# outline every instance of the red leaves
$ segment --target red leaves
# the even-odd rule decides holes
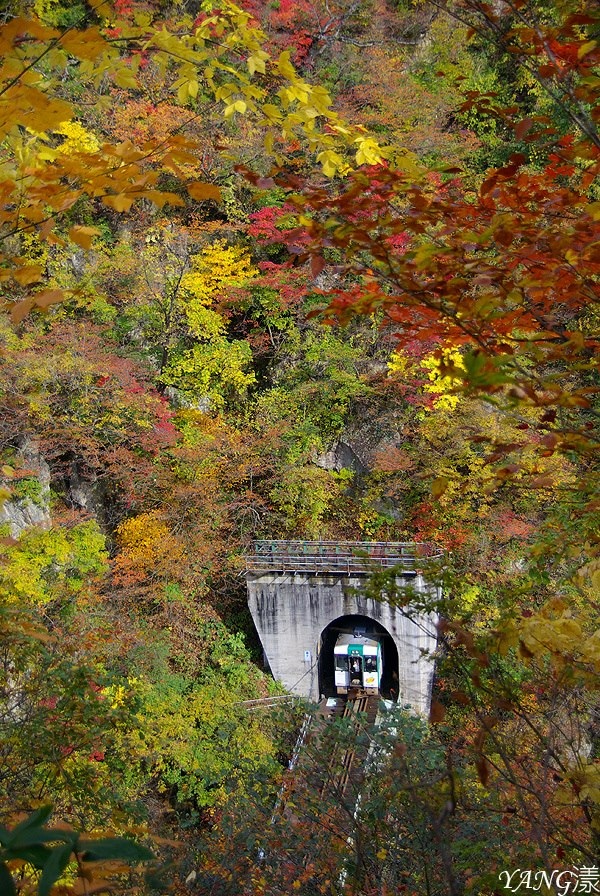
[[[430,723],[434,724],[439,723],[443,721],[446,715],[446,711],[444,706],[440,702],[432,698],[429,719]]]
[[[529,131],[533,125],[534,119],[530,117],[526,117],[517,123],[514,128],[515,134],[517,140],[522,140]]]
[[[282,207],[278,206],[265,207],[250,215],[250,223],[247,232],[261,245],[267,245],[279,243],[288,245],[288,250],[309,244],[309,236],[305,229],[296,227],[297,209],[289,203],[285,203]]]
[[[118,15],[123,16],[127,16],[131,15],[133,11],[132,4],[132,0],[114,0],[114,8]]]
[[[481,783],[484,787],[487,785],[489,778],[489,766],[487,760],[483,757],[479,757],[475,763],[478,776]]]
[[[100,762],[104,761],[105,757],[105,753],[100,750],[95,750],[87,757],[92,761],[96,762]]]
[[[499,182],[512,180],[521,167],[526,163],[526,158],[523,154],[517,153],[512,155],[508,165],[494,171],[483,183],[480,189],[480,194],[484,196],[491,191]]]
[[[109,345],[99,329],[87,321],[83,325],[76,320],[56,320],[38,344],[26,341],[7,353],[7,383],[19,398],[6,408],[3,425],[15,433],[34,427],[56,476],[63,475],[62,463],[66,464],[65,475],[69,475],[70,459],[75,454],[82,458],[79,474],[83,479],[113,479],[122,489],[123,500],[139,498],[139,492],[151,487],[154,459],[162,449],[173,444],[177,437],[168,403],[146,382],[147,374],[129,360],[110,353]],[[40,379],[46,384],[36,403],[30,401],[31,394],[37,394]]]
[[[315,278],[321,273],[326,266],[326,262],[321,255],[312,255],[310,260],[311,264],[311,275]]]

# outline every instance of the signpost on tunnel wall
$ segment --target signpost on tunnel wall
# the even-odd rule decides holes
[[[290,692],[315,701],[319,699],[318,654],[322,632],[335,620],[351,616],[364,616],[383,627],[393,640],[398,653],[398,700],[425,716],[429,710],[433,672],[433,656],[436,646],[436,617],[432,614],[418,613],[366,596],[365,587],[368,576],[376,568],[395,569],[398,587],[409,585],[415,593],[431,596],[437,596],[437,587],[426,580],[423,570],[441,554],[433,545],[418,543],[340,542],[263,540],[256,542],[254,552],[246,557],[246,574],[249,607],[272,673]]]

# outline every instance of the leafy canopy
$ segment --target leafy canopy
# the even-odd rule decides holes
[[[219,13],[173,23],[156,21],[149,11],[122,18],[108,0],[92,3],[94,24],[56,28],[33,15],[11,17],[0,35],[0,136],[4,149],[0,165],[0,237],[3,247],[0,257],[0,275],[9,295],[6,301],[18,321],[34,306],[44,308],[61,299],[60,289],[31,287],[42,282],[43,268],[22,256],[16,236],[35,230],[45,240],[60,242],[55,222],[83,196],[89,197],[118,212],[130,211],[134,203],[144,198],[159,206],[184,204],[180,194],[160,188],[160,172],[168,172],[180,179],[184,163],[194,163],[194,143],[183,136],[183,126],[163,140],[148,140],[138,147],[129,141],[100,144],[77,120],[76,105],[65,98],[60,86],[61,71],[76,72],[79,83],[100,90],[99,107],[109,101],[101,86],[107,81],[124,90],[138,91],[141,71],[150,61],[158,76],[168,83],[178,103],[189,109],[189,122],[202,112],[203,103],[218,102],[226,122],[236,116],[250,116],[264,131],[265,152],[280,159],[288,141],[302,140],[328,176],[349,170],[343,147],[353,148],[355,165],[379,160],[377,144],[359,128],[345,125],[331,107],[331,98],[323,86],[312,86],[296,73],[287,50],[272,58],[263,48],[266,37],[252,25],[250,15],[227,1]],[[221,192],[215,185],[182,177],[192,200],[218,200]],[[69,229],[68,239],[87,250],[96,231],[94,227],[75,225]]]

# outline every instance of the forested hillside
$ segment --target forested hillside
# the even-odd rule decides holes
[[[600,11],[586,0],[285,0],[212,3],[180,0],[12,0],[0,12],[0,366],[0,553],[0,894],[352,894],[356,896],[493,894],[531,889],[562,894],[569,873],[570,892],[597,893],[600,826],[598,363]],[[373,746],[378,764],[359,805],[310,788],[291,795],[293,824],[272,815],[302,717],[302,707],[248,710],[243,702],[282,692],[264,670],[245,598],[244,555],[256,538],[433,542],[444,550],[444,563],[428,573],[442,583],[440,643],[431,720],[424,722],[399,709]],[[369,586],[404,605],[409,601],[384,575]]]

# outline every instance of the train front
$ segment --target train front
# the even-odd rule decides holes
[[[347,694],[349,690],[355,690],[368,694],[379,694],[382,671],[382,663],[381,644],[379,639],[368,637],[364,633],[343,633],[338,636],[334,649],[335,679],[336,693],[341,694]]]

